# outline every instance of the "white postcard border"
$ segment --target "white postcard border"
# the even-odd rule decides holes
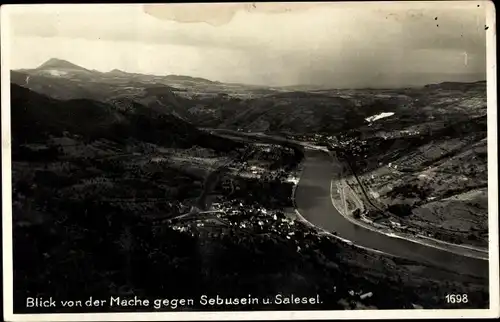
[[[3,5],[0,10],[1,36],[1,100],[2,104],[1,115],[2,147],[2,212],[3,242],[3,294],[4,320],[9,321],[148,321],[176,320],[180,321],[197,320],[293,320],[306,319],[310,320],[333,319],[395,319],[450,318],[490,318],[499,317],[499,271],[498,204],[497,106],[496,79],[496,21],[494,3],[490,1],[473,1],[482,5],[486,12],[487,36],[487,88],[488,166],[489,232],[489,286],[490,309],[454,310],[364,310],[342,311],[255,311],[181,312],[112,313],[45,314],[13,314],[12,217],[11,165],[10,100],[10,43],[9,14],[13,8],[18,9],[24,5]]]

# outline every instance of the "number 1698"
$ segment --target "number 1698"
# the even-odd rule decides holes
[[[445,297],[447,303],[456,304],[464,303],[468,303],[468,298],[467,294],[447,294]]]

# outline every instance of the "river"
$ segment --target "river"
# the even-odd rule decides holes
[[[488,278],[489,272],[489,261],[461,255],[403,239],[388,236],[359,226],[348,220],[338,212],[331,202],[330,193],[331,180],[338,177],[342,170],[340,164],[334,164],[329,154],[322,150],[305,149],[305,156],[303,172],[295,193],[295,200],[297,209],[304,218],[314,225],[327,231],[336,233],[339,237],[349,240],[359,246],[380,251],[392,255],[439,267],[466,275],[470,275],[483,278]],[[229,135],[243,138],[248,141],[263,141],[271,143],[301,143],[282,138],[264,135],[259,133],[244,133],[224,130],[222,135]]]

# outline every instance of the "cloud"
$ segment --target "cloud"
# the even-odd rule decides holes
[[[216,79],[249,82],[263,82],[267,84],[320,83],[335,85],[375,82],[379,84],[405,82],[405,75],[414,80],[425,74],[440,75],[445,78],[452,74],[476,75],[485,74],[486,41],[485,34],[485,6],[477,7],[477,2],[394,2],[390,3],[265,3],[199,4],[139,5],[59,5],[31,6],[27,9],[12,11],[12,28],[15,38],[41,38],[52,39],[55,47],[67,47],[63,43],[93,43],[122,43],[120,52],[124,60],[145,59],[138,56],[140,52],[151,55],[148,59],[160,66],[176,69],[171,57],[185,57],[178,69],[193,70]],[[93,64],[88,57],[87,65],[103,65],[94,53]],[[94,45],[102,50],[111,46]],[[136,50],[132,48],[149,48],[146,50]],[[151,65],[148,70],[156,69]],[[155,53],[154,47],[161,55]]]

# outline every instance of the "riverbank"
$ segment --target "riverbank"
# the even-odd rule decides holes
[[[304,206],[303,202],[297,201],[297,191],[302,183],[309,187],[311,183],[308,179],[309,174],[306,173],[306,181],[302,181],[305,170],[311,169],[311,163],[306,168],[307,156],[306,152],[306,159],[300,166],[300,174],[293,190],[294,209],[290,209],[288,215],[301,224],[311,228],[320,236],[324,236],[334,244],[339,242],[345,250],[343,256],[349,255],[350,260],[345,259],[356,267],[363,267],[383,279],[383,272],[389,273],[387,266],[389,262],[395,264],[390,266],[390,273],[397,279],[405,275],[405,281],[415,281],[410,283],[401,281],[397,284],[407,289],[408,295],[413,293],[420,287],[419,282],[424,274],[426,279],[433,280],[434,285],[439,285],[444,289],[449,287],[451,282],[457,287],[459,285],[451,281],[457,281],[458,276],[453,268],[449,269],[442,267],[438,267],[428,263],[418,262],[405,259],[405,256],[398,256],[376,249],[357,244],[357,241],[348,239],[338,236],[335,231],[326,229],[317,225],[312,222],[302,214],[299,208]],[[471,285],[478,282],[477,277],[465,274],[468,286],[465,287],[465,279],[460,286],[466,292],[472,291]],[[367,271],[360,271],[352,272],[353,275],[359,274],[364,275]],[[373,260],[370,265],[366,260],[367,256]],[[414,307],[429,308],[425,305],[421,305],[418,304]],[[338,224],[339,234],[342,232],[342,226]],[[371,226],[367,225],[363,228],[374,230]],[[453,261],[449,260],[450,267],[453,267]],[[415,303],[422,303],[422,302],[415,300]],[[336,216],[332,212],[331,216]],[[345,219],[350,218],[341,217]]]
[[[318,234],[326,236],[331,237],[344,243],[352,247],[378,254],[381,254],[385,256],[396,258],[401,258],[401,257],[378,250],[356,244],[350,240],[338,236],[336,232],[328,231],[322,228],[315,225],[309,221],[302,215],[298,209],[295,196],[297,187],[298,187],[304,169],[304,165],[305,164],[301,163],[298,168],[297,174],[297,179],[293,187],[292,192],[293,209],[289,209],[287,213],[290,218],[298,221],[306,226],[311,228],[318,232]],[[348,220],[356,224],[362,225],[364,228],[373,230],[373,228],[360,222],[355,222],[348,216],[343,216]],[[311,150],[319,150],[317,149],[311,148]],[[340,214],[344,214],[343,213],[339,211]],[[332,199],[332,203],[335,205]]]
[[[462,245],[450,243],[425,236],[416,232],[408,233],[404,231],[409,229],[398,222],[389,221],[391,226],[375,222],[364,215],[366,209],[363,200],[369,197],[362,193],[360,198],[357,193],[346,181],[344,172],[342,173],[337,180],[332,179],[331,183],[330,194],[331,202],[340,214],[349,221],[361,227],[390,237],[404,239],[412,242],[450,252],[460,255],[483,260],[489,260],[488,250],[481,248],[468,245]],[[333,162],[341,163],[333,152],[328,152]],[[349,207],[349,205],[357,205],[354,207]],[[373,206],[370,203],[367,207]],[[346,167],[342,167],[345,171]]]

